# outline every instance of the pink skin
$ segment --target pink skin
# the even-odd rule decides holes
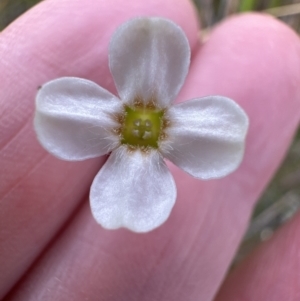
[[[271,240],[263,244],[243,263],[227,278],[215,301],[250,301],[254,300],[287,301],[296,301],[300,300],[300,279],[299,275],[300,265],[300,237],[299,233],[300,225],[300,213],[296,218],[287,224],[281,229],[275,235]]]
[[[1,169],[0,206],[0,298],[11,291],[5,300],[119,300],[123,301],[182,300],[212,300],[221,284],[248,223],[253,206],[284,155],[300,117],[299,103],[300,87],[300,43],[296,34],[279,22],[269,17],[258,15],[247,15],[231,18],[215,29],[206,44],[199,47],[197,37],[198,30],[195,11],[188,1],[156,0],[142,1],[48,0],[26,14],[0,34],[0,114],[0,163]],[[193,59],[188,79],[178,98],[179,101],[210,94],[219,94],[233,98],[246,110],[250,118],[250,129],[244,161],[238,171],[221,180],[203,181],[194,179],[170,164],[178,189],[178,199],[169,219],[163,226],[147,234],[137,234],[124,230],[108,231],[101,228],[92,218],[86,197],[93,177],[103,163],[105,158],[77,163],[57,160],[43,150],[36,140],[32,127],[32,115],[37,87],[50,79],[62,76],[78,76],[91,79],[115,93],[107,62],[107,46],[112,33],[119,24],[131,17],[142,15],[158,15],[172,19],[182,27],[188,36],[193,52]],[[235,286],[243,281],[244,294],[235,300],[263,300],[263,276],[254,289],[259,291],[255,295],[244,281],[254,281],[257,273],[251,265],[260,263],[265,251],[264,247],[227,281],[217,300],[233,300]],[[289,291],[285,288],[279,300],[287,300]],[[239,277],[244,271],[249,272],[249,277]],[[279,234],[276,239],[280,242],[285,236]],[[270,249],[276,253],[276,241]],[[287,237],[284,251],[290,246]],[[269,273],[265,264],[265,276]],[[21,281],[14,285],[26,272]]]

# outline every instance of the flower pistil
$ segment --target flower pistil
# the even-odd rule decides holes
[[[145,103],[136,98],[131,105],[124,105],[123,112],[117,116],[117,122],[119,123],[119,127],[114,131],[119,135],[120,143],[127,146],[129,150],[139,149],[142,151],[146,151],[152,149],[159,149],[160,142],[166,138],[166,134],[165,130],[170,123],[166,117],[166,110],[158,108],[153,100]]]

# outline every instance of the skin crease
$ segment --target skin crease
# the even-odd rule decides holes
[[[269,17],[257,15],[246,15],[229,19],[215,29],[207,43],[196,50],[197,34],[195,13],[187,1],[167,1],[127,2],[128,7],[120,9],[119,1],[90,1],[90,6],[78,0],[53,1],[45,2],[13,24],[0,35],[1,72],[0,79],[5,88],[1,93],[0,143],[2,148],[0,162],[6,172],[1,172],[0,201],[0,288],[3,295],[12,287],[40,253],[45,250],[22,279],[7,296],[5,300],[177,300],[212,300],[223,279],[245,230],[254,204],[284,155],[299,120],[300,43],[297,36],[284,25]],[[137,234],[124,230],[108,231],[101,228],[92,218],[87,201],[73,212],[88,190],[92,177],[103,163],[102,159],[67,163],[51,157],[37,143],[31,126],[34,94],[37,86],[50,79],[65,75],[81,76],[95,81],[114,92],[107,65],[107,47],[109,39],[116,26],[131,16],[144,15],[157,15],[158,10],[161,15],[172,19],[184,29],[194,50],[191,68],[186,84],[178,97],[178,101],[211,94],[220,94],[234,99],[249,113],[250,123],[245,158],[239,170],[224,179],[204,182],[194,179],[170,164],[178,189],[178,199],[169,220],[161,227],[147,234]],[[45,248],[47,244],[60,228],[62,232]],[[18,89],[13,88],[19,75]],[[71,215],[69,222],[63,227],[64,223]],[[32,23],[39,30],[34,32]]]

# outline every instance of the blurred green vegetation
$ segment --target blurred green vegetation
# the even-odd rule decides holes
[[[287,221],[297,212],[300,207],[300,130],[299,130],[289,151],[285,159],[270,185],[262,196],[255,209],[251,223],[236,258],[237,262],[246,256],[259,242],[268,239],[278,227]],[[194,0],[197,7],[203,28],[209,28],[229,15],[235,13],[247,11],[262,11],[274,15],[293,28],[299,33],[300,29],[300,1],[286,0]],[[0,0],[0,30],[4,28],[11,22],[28,9],[40,1],[36,0]]]
[[[21,14],[40,1],[36,0],[0,0],[0,30],[4,28]]]

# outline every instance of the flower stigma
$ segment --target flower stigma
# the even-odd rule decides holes
[[[135,148],[147,149],[150,148],[157,148],[159,147],[158,143],[161,137],[163,136],[162,133],[165,122],[164,121],[164,110],[158,110],[152,107],[147,107],[133,106],[135,107],[124,106],[124,112],[125,112],[122,124],[121,135],[121,144],[129,145],[130,147]]]

